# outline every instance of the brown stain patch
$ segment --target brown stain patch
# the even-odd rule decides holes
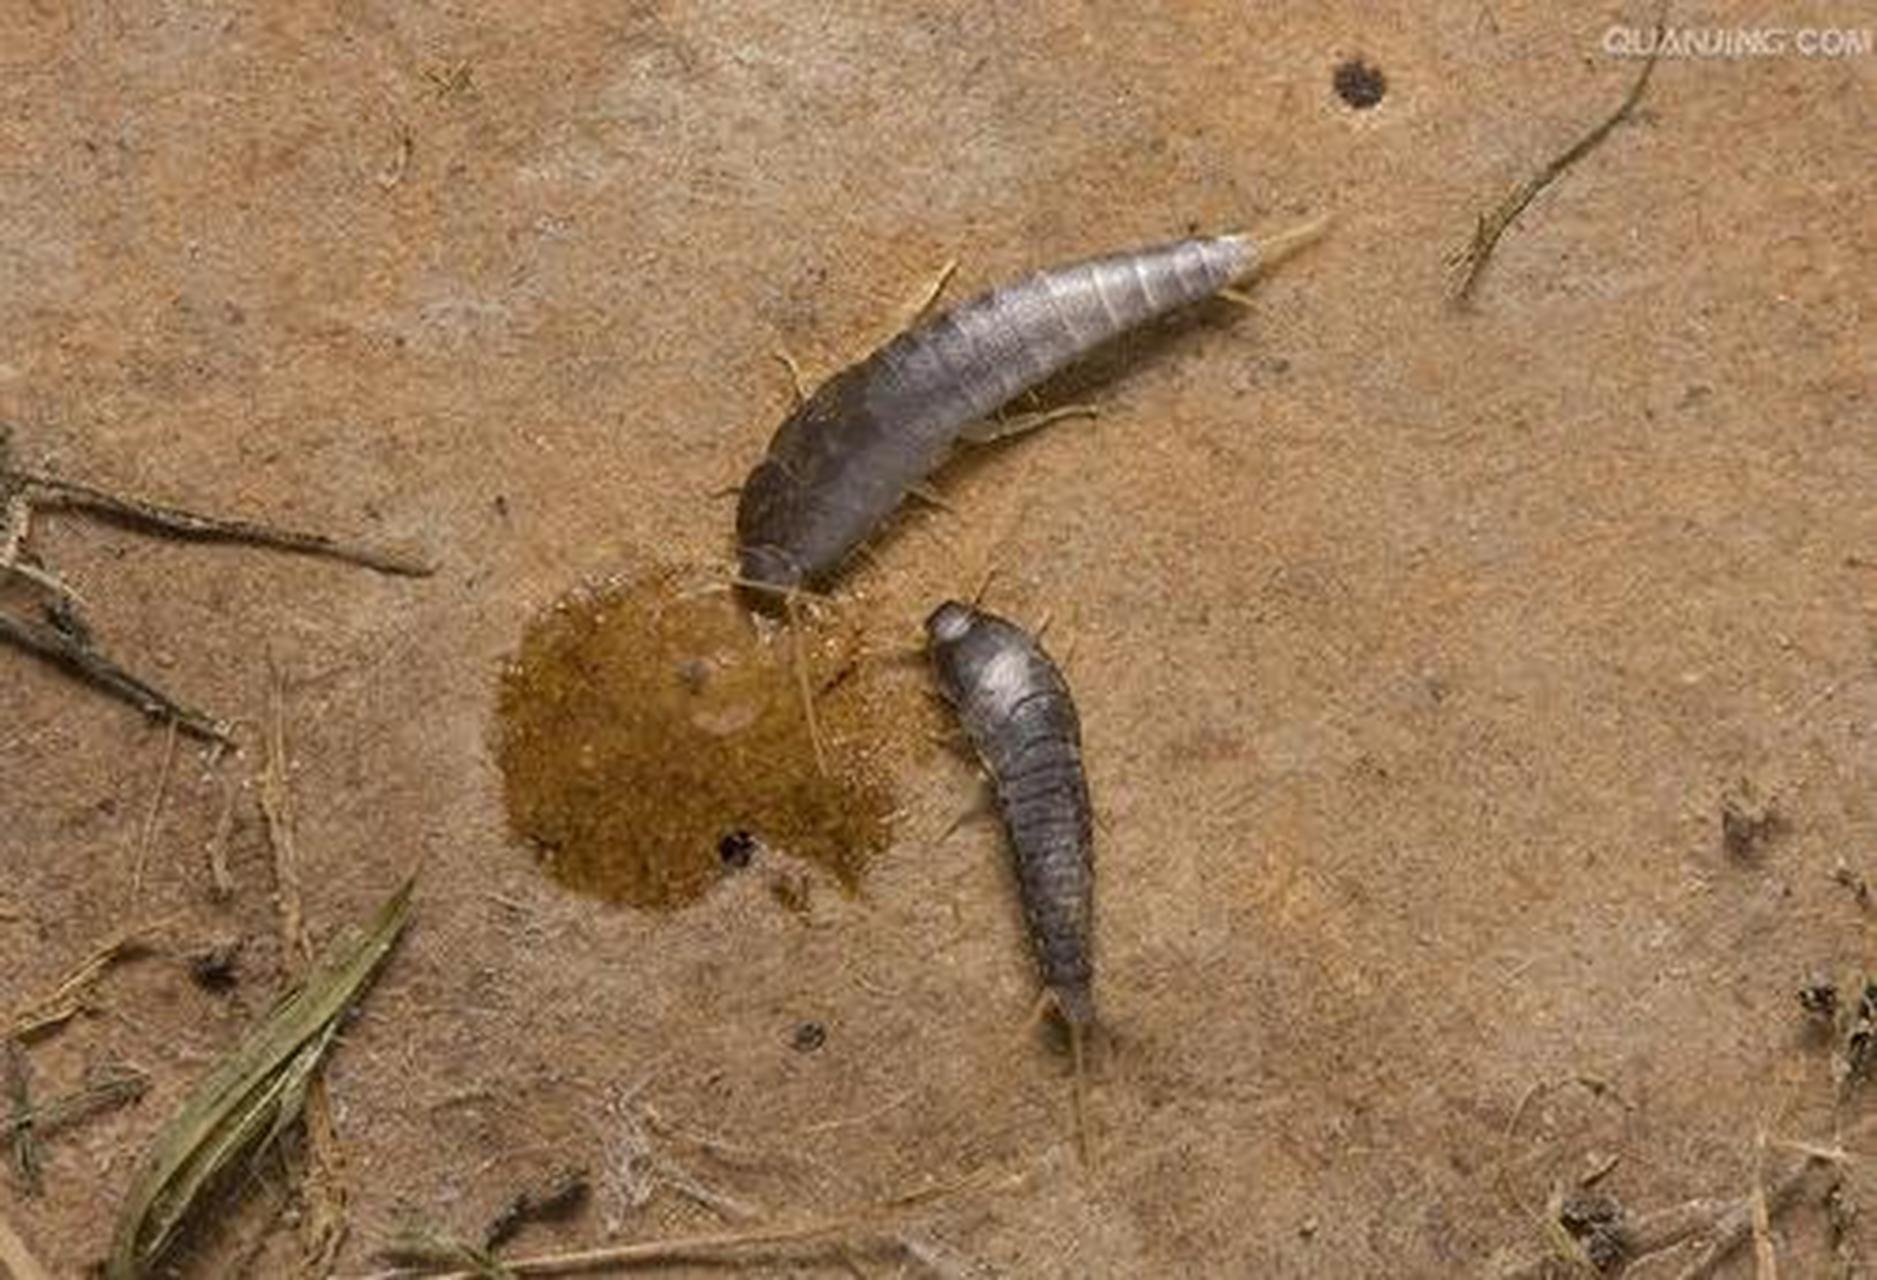
[[[611,902],[668,910],[694,901],[749,859],[725,856],[725,847],[760,849],[818,864],[851,892],[870,859],[889,842],[894,726],[907,718],[879,704],[886,695],[877,682],[844,678],[859,660],[857,641],[833,627],[809,624],[802,647],[812,684],[824,690],[816,705],[829,762],[825,775],[816,766],[795,673],[795,644],[776,625],[751,618],[728,594],[685,591],[670,572],[634,582],[574,592],[534,619],[500,681],[497,751],[510,827],[560,883]]]

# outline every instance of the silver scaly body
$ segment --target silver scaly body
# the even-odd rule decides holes
[[[1249,238],[1235,235],[1190,240],[1105,256],[1050,270],[984,293],[897,336],[865,359],[830,378],[784,422],[742,489],[737,528],[742,577],[753,583],[784,589],[824,581],[944,459],[965,427],[988,416],[1110,339],[1163,315],[1210,297],[1259,266],[1260,251]]]

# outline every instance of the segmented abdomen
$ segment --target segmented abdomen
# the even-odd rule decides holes
[[[1012,747],[1010,760],[994,768],[998,799],[1012,846],[1028,930],[1044,985],[1055,993],[1063,1015],[1073,1023],[1093,1021],[1091,941],[1093,889],[1091,811],[1078,743],[1064,736],[1048,734]]]
[[[1213,295],[1249,270],[1256,254],[1247,238],[1229,236],[1191,240],[1094,258],[1062,268],[1046,270],[981,295],[895,339],[876,355],[912,386],[927,388],[935,401],[946,400],[956,426],[986,416],[1103,343],[1140,324]]]
[[[1229,236],[1185,241],[1097,258],[1041,273],[985,293],[894,338],[862,362],[835,375],[782,424],[744,486],[737,514],[744,577],[781,588],[827,577],[944,457],[965,424],[984,418],[1107,340],[1158,316],[1210,296],[1251,269],[1258,254],[1249,239]]]

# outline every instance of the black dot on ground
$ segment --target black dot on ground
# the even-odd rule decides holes
[[[1357,109],[1368,109],[1378,104],[1385,95],[1387,86],[1386,78],[1380,68],[1371,65],[1359,58],[1351,58],[1340,63],[1334,70],[1332,81],[1335,91],[1344,102]]]
[[[742,869],[749,866],[756,852],[758,841],[753,834],[745,830],[733,830],[722,837],[718,844],[718,854],[724,864],[731,869]]]
[[[827,1039],[827,1031],[824,1025],[815,1021],[804,1021],[796,1026],[791,1037],[792,1048],[799,1052],[808,1053],[814,1052],[823,1046]]]

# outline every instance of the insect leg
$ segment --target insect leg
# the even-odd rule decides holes
[[[936,305],[960,265],[958,259],[952,257],[944,263],[935,277],[906,309],[904,323],[900,326],[901,330],[908,329],[925,319]]]
[[[790,378],[797,409],[809,398],[809,392],[801,366],[793,356],[786,349],[778,348],[771,353],[773,358],[784,366]]]
[[[974,444],[983,444],[1026,433],[1058,421],[1071,418],[1095,419],[1099,412],[1094,406],[1070,405],[1044,411],[1022,413],[999,418],[993,417],[969,424],[962,429],[960,437]]]
[[[976,798],[955,816],[933,843],[937,845],[945,843],[960,827],[975,819],[993,815],[995,811],[992,794],[988,785],[980,785]]]

